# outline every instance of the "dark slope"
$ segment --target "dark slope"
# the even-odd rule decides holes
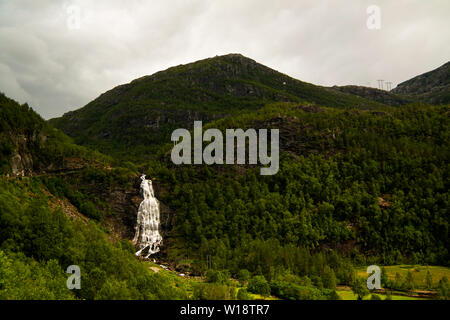
[[[86,217],[102,221],[114,234],[124,237],[132,237],[136,211],[139,200],[139,185],[137,173],[131,169],[117,166],[112,159],[96,151],[74,144],[73,140],[44,120],[26,104],[22,105],[0,93],[0,175],[12,181],[22,177],[43,179],[49,188],[49,192],[55,195],[64,197]]]
[[[22,105],[0,93],[0,281],[0,300],[77,299],[187,299],[187,292],[174,286],[171,280],[163,276],[156,275],[135,258],[133,246],[126,241],[111,241],[122,230],[117,230],[132,217],[131,230],[135,220],[136,208],[130,199],[133,195],[139,202],[138,187],[132,184],[137,179],[130,170],[102,166],[103,156],[72,143],[71,139],[45,121],[26,104]],[[80,290],[68,290],[66,286],[67,276],[66,270],[69,265],[78,265],[82,271],[82,286]],[[117,228],[109,228],[110,232],[105,232],[107,226],[115,222]],[[122,289],[110,291],[113,287]]]
[[[0,93],[0,173],[8,173],[15,176],[20,175],[38,174],[48,172],[58,172],[81,166],[89,162],[94,163],[104,162],[105,157],[95,152],[74,144],[70,138],[60,131],[52,126],[44,120],[26,104],[22,105]]]
[[[338,91],[355,95],[374,101],[388,105],[397,107],[400,106],[405,105],[414,101],[414,99],[392,93],[388,91],[368,87],[352,85],[348,85],[346,86],[333,86],[332,89],[338,90]]]
[[[269,277],[271,268],[292,266],[299,274],[308,273],[300,265],[283,262],[286,255],[293,257],[296,253],[283,251],[289,246],[313,249],[333,248],[344,254],[352,252],[374,257],[385,264],[398,264],[402,261],[447,264],[449,243],[448,231],[449,159],[448,137],[449,131],[449,106],[428,106],[416,104],[381,110],[340,109],[293,103],[274,103],[256,111],[243,112],[239,115],[218,120],[204,126],[223,130],[227,128],[272,128],[280,130],[280,171],[274,176],[260,176],[259,165],[225,166],[173,165],[168,151],[165,160],[149,166],[148,173],[155,177],[160,189],[159,200],[176,212],[170,240],[164,243],[173,260],[185,261],[185,252],[189,251],[191,257],[199,267],[205,264],[205,255],[211,253],[213,261],[222,268],[238,272],[238,266]]]
[[[446,104],[450,102],[450,62],[449,62],[436,69],[418,76],[399,84],[397,87],[392,90],[393,93],[402,95],[432,104]]]
[[[81,109],[67,113],[62,117],[49,121],[75,139],[77,143],[93,146],[105,152],[116,155],[121,154],[136,155],[157,150],[148,146],[158,146],[169,141],[168,137],[174,128],[192,126],[194,120],[210,121],[245,110],[257,109],[270,102],[290,101],[295,102],[304,100],[318,104],[341,108],[350,106],[364,108],[379,107],[384,105],[357,96],[310,84],[294,79],[238,54],[230,54],[175,67],[137,79],[128,84],[119,86],[103,94]]]

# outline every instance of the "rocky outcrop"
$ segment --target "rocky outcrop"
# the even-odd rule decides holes
[[[402,96],[398,94],[394,94],[388,91],[368,87],[352,85],[346,86],[333,86],[332,89],[342,92],[351,94],[382,103],[387,105],[394,106],[401,106],[413,102],[413,99]]]
[[[73,187],[82,186],[82,192],[88,195],[91,200],[96,199],[100,199],[103,205],[98,205],[98,209],[103,212],[103,221],[116,239],[134,239],[135,230],[138,208],[143,199],[140,193],[140,180],[139,176],[130,176],[127,183],[106,179],[102,182],[99,180],[90,180],[89,176],[80,171],[65,175],[66,182]],[[173,211],[160,200],[160,186],[156,182],[154,185],[155,195],[160,201],[160,205],[161,233],[163,237],[167,236],[168,232],[172,225],[172,220],[174,215]]]
[[[140,178],[134,178],[135,182],[132,187],[122,188],[116,188],[103,196],[109,200],[112,215],[107,218],[110,228],[115,234],[121,238],[130,239],[134,238],[138,208],[143,199],[142,195],[140,193]],[[172,210],[159,200],[160,204],[161,234],[164,238],[167,236],[172,225],[172,220],[174,214]],[[158,187],[156,183],[154,186],[155,191],[155,195],[158,199]]]
[[[29,175],[36,171],[36,165],[33,159],[37,149],[41,143],[45,143],[46,139],[46,136],[37,131],[33,131],[32,133],[26,134],[20,134],[12,132],[8,132],[9,139],[13,147],[13,151],[10,157],[11,172],[13,176],[24,176]]]
[[[16,151],[11,158],[10,162],[11,164],[11,172],[13,176],[25,176],[31,174],[33,171],[33,163],[32,158],[29,154],[25,153],[22,155],[18,152]]]
[[[404,95],[410,97],[432,104],[445,104],[450,103],[450,62],[447,63],[436,69],[418,76],[399,84],[399,85],[391,91],[394,93]]]

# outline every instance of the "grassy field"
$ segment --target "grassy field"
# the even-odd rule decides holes
[[[257,294],[249,293],[249,294],[253,301],[254,300],[281,300],[278,298],[273,296],[269,296],[265,297],[259,294]]]
[[[342,300],[357,300],[357,295],[356,295],[350,290],[337,290],[338,295],[340,296]],[[400,295],[398,295],[392,294],[391,296],[392,300],[424,300],[422,299]],[[371,299],[371,295],[367,295],[363,300],[369,300]],[[386,297],[383,295],[379,294],[380,297],[384,300]]]
[[[154,263],[150,261],[143,261],[144,264],[151,270],[156,273],[159,273],[171,279],[173,283],[173,285],[184,288],[190,297],[192,297],[194,293],[194,286],[197,284],[205,281],[205,279],[200,277],[181,276],[179,272],[176,272],[171,270],[165,269],[158,264]],[[249,292],[249,297],[253,300],[279,300],[279,298],[272,296],[263,296],[259,294],[254,294]],[[240,288],[238,281],[234,279],[229,279],[230,283],[233,283],[236,288]]]
[[[437,266],[429,266],[407,265],[395,265],[393,266],[384,266],[388,277],[391,280],[395,280],[397,272],[404,280],[409,270],[413,274],[414,284],[415,288],[426,288],[426,280],[427,270],[431,273],[433,286],[437,286],[440,280],[445,276],[450,280],[450,268]],[[366,268],[358,268],[357,271],[357,275],[366,278],[367,278]]]
[[[384,266],[388,277],[390,280],[394,280],[398,272],[404,280],[408,271],[413,273],[414,284],[415,288],[419,290],[425,287],[426,283],[426,277],[427,271],[431,271],[433,286],[437,286],[440,279],[444,276],[450,279],[450,268],[434,266],[394,265],[396,266]],[[154,272],[160,273],[172,279],[174,285],[184,287],[191,297],[193,293],[193,288],[196,283],[203,282],[204,278],[196,277],[180,276],[179,273],[169,270],[165,270],[159,265],[146,260],[144,263]],[[342,300],[356,300],[357,296],[352,291],[349,287],[340,286],[336,291]],[[391,294],[391,300],[424,300],[427,298],[421,298],[408,296],[401,292],[394,290]],[[278,298],[271,296],[266,297],[256,294],[249,293],[252,300],[278,300]],[[368,276],[365,268],[362,267],[357,269],[357,275],[364,278]],[[371,294],[364,297],[364,300],[371,300]],[[384,300],[387,296],[382,294],[376,294]],[[236,282],[236,287],[240,287],[235,279],[230,279],[230,281]]]

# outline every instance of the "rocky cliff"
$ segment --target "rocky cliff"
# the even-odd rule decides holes
[[[450,62],[448,62],[436,69],[422,74],[404,82],[400,83],[397,87],[392,90],[393,93],[402,95],[432,104],[445,104],[450,103]]]

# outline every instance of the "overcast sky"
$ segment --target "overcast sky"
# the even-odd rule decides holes
[[[227,53],[240,53],[270,67],[301,80],[327,86],[353,84],[377,87],[377,79],[392,81],[392,87],[416,75],[436,68],[450,60],[450,1],[446,0],[240,0],[71,0],[65,1],[43,0],[0,0],[0,91],[22,103],[27,102],[45,118],[51,118],[81,107],[104,92],[118,85],[172,66]],[[381,11],[380,29],[368,29],[366,20],[376,17],[373,10],[368,15],[367,8],[371,5],[377,5]],[[375,26],[377,20],[370,19],[371,26]]]

